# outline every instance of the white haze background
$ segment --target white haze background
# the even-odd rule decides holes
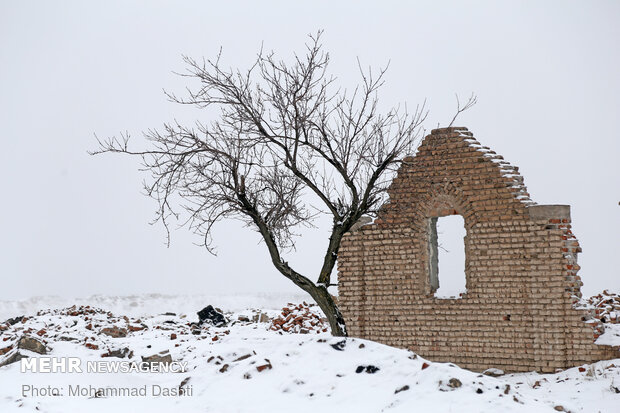
[[[472,130],[477,139],[519,167],[535,202],[572,205],[573,229],[583,248],[580,261],[585,294],[605,289],[620,290],[617,263],[620,228],[620,171],[617,120],[620,109],[620,3],[615,1],[475,2],[284,2],[169,2],[156,1],[56,2],[0,1],[0,175],[2,179],[0,210],[0,272],[2,279],[0,299],[17,299],[35,295],[85,296],[90,294],[173,293],[289,292],[298,290],[273,269],[257,235],[233,221],[220,224],[215,234],[220,253],[216,258],[191,243],[198,240],[185,230],[174,231],[171,248],[166,248],[163,227],[149,226],[156,204],[140,194],[143,175],[138,172],[138,160],[120,156],[89,157],[86,152],[97,147],[93,134],[105,137],[128,131],[137,147],[143,143],[139,132],[171,120],[192,121],[203,114],[168,103],[161,89],[180,92],[188,83],[171,72],[184,70],[180,55],[213,57],[222,45],[226,64],[246,69],[264,40],[264,46],[289,59],[292,51],[302,51],[307,34],[325,28],[324,43],[332,58],[331,71],[349,86],[357,78],[356,57],[373,68],[391,62],[382,98],[384,106],[406,101],[411,107],[427,98],[430,112],[427,128],[448,124],[455,110],[455,92],[464,98],[475,91],[480,103],[456,122]],[[319,269],[329,224],[326,220],[322,230],[304,231],[296,252],[286,257],[301,272],[314,277]]]

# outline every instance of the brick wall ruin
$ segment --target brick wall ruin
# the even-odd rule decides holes
[[[382,207],[376,221],[344,236],[339,253],[339,302],[350,335],[410,349],[431,360],[456,363],[463,367],[480,371],[493,367],[512,372],[536,370],[546,372],[608,358],[620,357],[618,349],[593,344],[603,326],[585,310],[578,310],[573,306],[581,298],[577,256],[581,249],[571,230],[570,207],[557,205],[534,205],[516,168],[488,148],[481,145],[466,128],[435,129],[424,139],[415,157],[405,158],[389,190],[390,201]],[[466,293],[457,299],[441,299],[434,296],[430,278],[431,267],[429,255],[430,223],[434,217],[461,214],[466,226],[465,253]]]

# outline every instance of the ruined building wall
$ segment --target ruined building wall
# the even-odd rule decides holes
[[[572,306],[581,296],[576,255],[582,250],[571,232],[569,206],[537,206],[530,199],[518,170],[489,149],[479,144],[465,128],[436,129],[424,139],[415,157],[405,159],[389,190],[390,201],[383,206],[376,221],[344,236],[339,253],[339,301],[349,334],[412,350],[432,360],[457,362],[460,366],[480,371],[492,367],[511,372],[536,370],[545,372],[607,358],[620,357],[618,350],[593,344],[602,328],[593,322],[586,323],[589,314]],[[434,297],[430,283],[429,236],[429,219],[456,214],[463,216],[467,233],[465,240],[466,293],[459,299],[442,299]]]

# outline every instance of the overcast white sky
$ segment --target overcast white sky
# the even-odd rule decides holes
[[[96,146],[92,133],[105,137],[127,131],[140,139],[140,132],[176,118],[189,121],[195,116],[167,101],[161,90],[181,91],[186,82],[171,72],[183,70],[181,55],[213,57],[222,45],[225,59],[231,66],[247,67],[262,43],[285,57],[302,48],[307,34],[324,28],[324,43],[332,58],[332,71],[349,84],[356,75],[356,56],[372,67],[391,62],[383,97],[384,104],[418,103],[427,97],[430,109],[428,128],[448,123],[455,109],[454,94],[477,93],[479,103],[456,122],[471,129],[477,138],[520,168],[533,199],[541,204],[572,204],[573,229],[583,248],[580,261],[585,294],[608,288],[620,290],[618,259],[620,243],[620,144],[617,128],[620,104],[620,1],[360,2],[224,2],[88,1],[38,2],[0,0],[0,175],[2,179],[0,210],[0,300],[47,294],[81,296],[95,293],[126,294],[144,292],[185,293],[296,291],[295,287],[273,270],[258,237],[235,222],[222,223],[215,233],[219,254],[216,258],[191,243],[196,240],[185,230],[174,231],[171,248],[166,248],[163,227],[149,225],[156,204],[140,194],[142,177],[136,159],[115,156],[89,157],[86,152]],[[289,261],[313,278],[318,269],[327,231],[306,232]]]

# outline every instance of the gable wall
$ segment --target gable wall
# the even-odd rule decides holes
[[[366,338],[390,345],[409,348],[432,360],[455,362],[463,367],[478,370],[494,367],[509,371],[549,371],[604,358],[620,357],[613,349],[592,344],[599,326],[582,322],[589,315],[572,307],[580,296],[576,257],[581,248],[570,231],[570,217],[567,207],[533,206],[517,169],[478,143],[465,128],[437,129],[424,140],[414,158],[406,158],[389,190],[390,202],[384,205],[375,222],[345,236],[339,252],[339,304],[350,335]],[[465,239],[467,292],[461,299],[437,299],[431,292],[429,275],[428,222],[430,217],[461,214],[468,232]]]

